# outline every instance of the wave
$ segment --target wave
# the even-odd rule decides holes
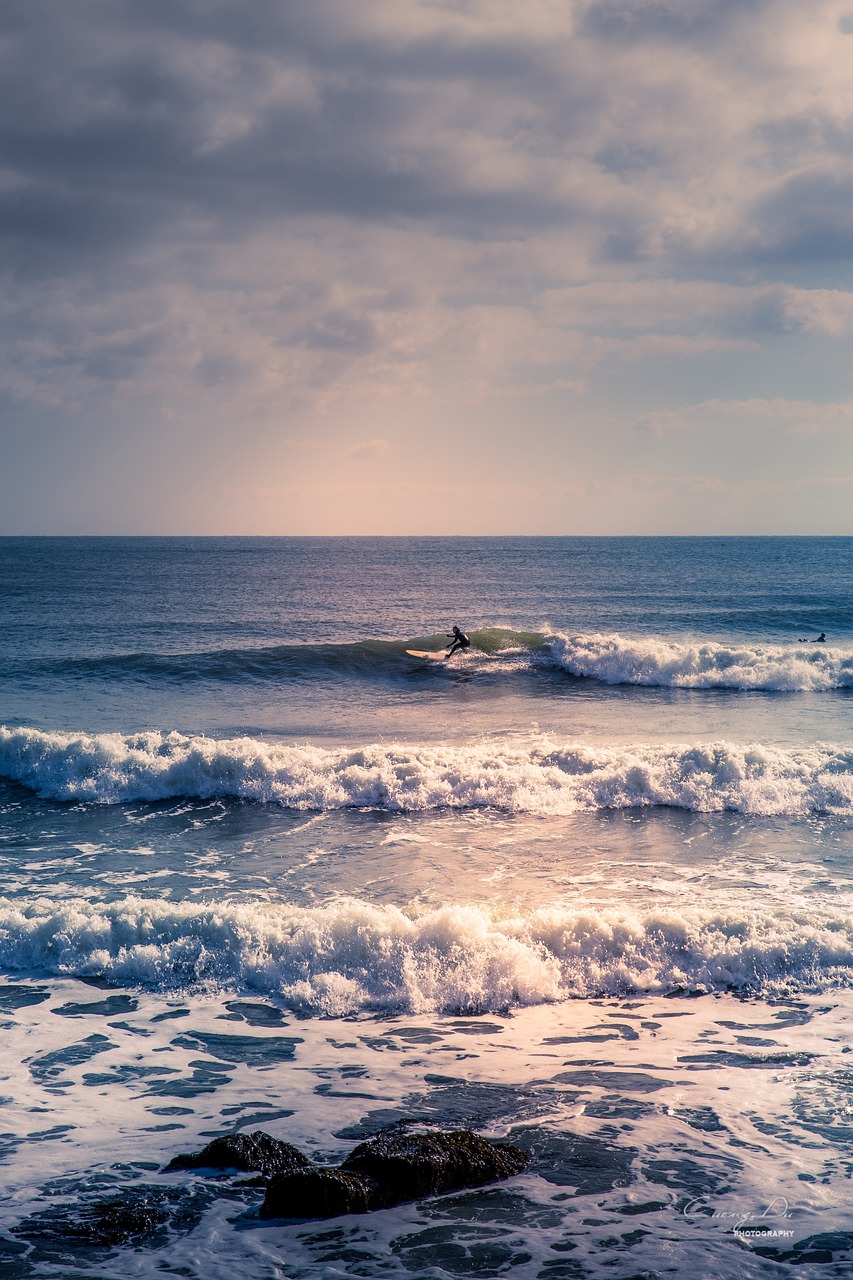
[[[67,658],[46,663],[21,665],[18,671],[41,671],[48,674],[80,678],[101,677],[110,679],[163,680],[179,683],[197,681],[282,681],[320,676],[360,677],[398,677],[431,670],[407,655],[407,648],[441,650],[450,642],[442,632],[403,640],[370,639],[350,642],[297,644],[206,650],[169,654],[146,652],[98,655],[84,658]],[[503,628],[487,628],[470,634],[480,656],[492,656],[506,650],[531,650],[542,646],[544,636],[535,632],[518,632]]]
[[[730,645],[708,641],[674,641],[652,637],[624,637],[620,635],[547,633],[544,639],[552,663],[574,676],[591,678],[610,684],[640,685],[689,689],[718,689],[778,691],[826,691],[853,687],[853,654],[827,645],[758,645],[752,644]]]
[[[442,633],[396,641],[371,639],[347,643],[293,644],[172,654],[140,653],[107,655],[20,666],[16,674],[43,674],[74,679],[98,678],[150,682],[280,682],[329,678],[409,682],[415,677],[429,680],[462,670],[479,676],[506,677],[560,673],[613,685],[635,685],[697,690],[722,689],[749,691],[828,691],[853,688],[853,654],[830,645],[727,643],[614,634],[523,631],[494,627],[471,631],[472,649],[456,656],[451,664],[426,664],[407,655],[408,648],[441,650],[448,640]]]
[[[0,774],[48,799],[111,804],[134,801],[155,802],[180,797],[198,798],[231,797],[301,810],[360,808],[414,812],[487,808],[536,815],[567,815],[581,811],[667,806],[699,812],[731,811],[758,815],[853,814],[853,751],[829,745],[784,749],[758,744],[652,744],[612,747],[556,745],[543,737],[520,746],[492,739],[467,745],[379,744],[331,749],[305,744],[287,744],[246,737],[226,740],[153,731],[130,735],[72,733],[0,726]]]
[[[115,983],[164,991],[235,988],[267,993],[297,1011],[338,1016],[359,1012],[496,1011],[522,1005],[607,994],[739,991],[765,993],[849,984],[853,971],[853,924],[849,912],[808,907],[773,913],[735,906],[713,912],[696,908],[641,913],[560,905],[503,915],[497,909],[451,904],[428,910],[404,910],[349,898],[311,909],[265,903],[175,903],[157,899],[130,898],[111,903],[0,900],[0,961],[7,970],[104,977]]]

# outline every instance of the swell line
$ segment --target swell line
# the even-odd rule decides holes
[[[201,681],[242,683],[305,681],[327,678],[409,684],[414,679],[433,680],[461,670],[472,676],[502,679],[568,676],[614,685],[658,687],[692,690],[726,689],[735,691],[828,692],[853,688],[853,652],[828,644],[763,644],[596,632],[516,631],[500,626],[470,631],[472,647],[446,663],[427,663],[410,655],[409,650],[443,651],[448,638],[440,633],[398,640],[367,639],[343,643],[287,644],[263,647],[233,648],[173,654],[129,653],[21,663],[6,675],[38,675],[68,679],[186,683]]]

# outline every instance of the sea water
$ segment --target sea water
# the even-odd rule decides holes
[[[428,539],[34,539],[0,539],[0,1020],[0,1277],[319,1277],[324,1276],[712,1277],[789,1275],[794,1264],[841,1277],[853,1268],[853,1088],[849,1016],[853,1008],[853,539]],[[399,1118],[513,1140],[531,1154],[527,1172],[505,1184],[327,1223],[260,1220],[262,1190],[199,1174],[160,1172],[177,1152],[198,1150],[216,1134],[264,1130],[329,1163]],[[115,1202],[159,1205],[155,1226],[114,1246],[74,1229],[98,1203]],[[473,645],[446,662],[416,660],[406,649],[440,649],[457,623]]]

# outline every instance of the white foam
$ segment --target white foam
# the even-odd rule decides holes
[[[737,903],[722,910],[691,908],[637,912],[560,904],[524,912],[459,904],[410,911],[350,898],[311,908],[265,903],[176,903],[158,899],[130,898],[101,905],[82,900],[16,902],[0,898],[0,960],[6,969],[80,975],[103,975],[117,982],[168,991],[207,988],[249,989],[276,996],[293,1008],[335,1016],[362,1011],[486,1011],[605,993],[737,990],[812,989],[849,982],[853,960],[853,920],[844,909],[802,901],[795,907],[765,911]]]
[[[136,735],[64,733],[0,726],[0,773],[49,798],[104,803],[163,800],[178,797],[237,797],[303,810],[321,811],[352,807],[418,812],[447,808],[466,809],[486,808],[542,815],[643,806],[667,806],[702,812],[728,810],[759,815],[846,814],[853,812],[853,751],[827,745],[788,749],[721,742],[700,745],[650,744],[610,748],[571,744],[558,745],[543,737],[524,744],[491,739],[464,746],[373,744],[354,749],[281,744],[250,738],[223,740],[152,731]]]
[[[710,642],[677,642],[654,637],[627,637],[617,634],[589,634],[567,635],[553,632],[544,638],[555,663],[573,675],[594,678],[606,683],[702,689],[729,688],[738,690],[823,691],[853,687],[853,654],[825,644],[759,645],[729,645]]]

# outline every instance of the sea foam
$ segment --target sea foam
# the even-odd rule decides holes
[[[55,732],[0,726],[0,774],[50,799],[106,804],[176,798],[234,797],[301,810],[325,811],[351,807],[413,812],[486,808],[538,815],[567,815],[579,811],[665,806],[700,812],[731,811],[760,815],[847,814],[853,812],[853,751],[826,745],[790,749],[725,742],[604,747],[554,743],[544,738],[518,745],[492,739],[467,745],[381,744],[332,749],[306,744],[287,744],[246,737],[226,740],[153,731],[131,735]]]
[[[551,661],[574,676],[593,678],[606,683],[699,689],[726,688],[737,690],[795,691],[825,691],[853,687],[853,654],[824,644],[766,645],[747,644],[724,644],[707,641],[679,641],[653,637],[628,637],[617,634],[576,634],[547,633],[544,639]]]
[[[755,993],[849,984],[853,962],[853,924],[849,912],[811,904],[772,913],[734,904],[720,910],[693,908],[647,912],[555,905],[524,912],[463,904],[408,910],[348,898],[311,908],[261,902],[176,903],[157,899],[129,898],[111,903],[0,900],[0,959],[5,969],[91,976],[162,991],[227,989],[258,991],[278,998],[293,1009],[336,1016],[356,1012],[486,1011],[601,994],[693,992],[733,989]]]

